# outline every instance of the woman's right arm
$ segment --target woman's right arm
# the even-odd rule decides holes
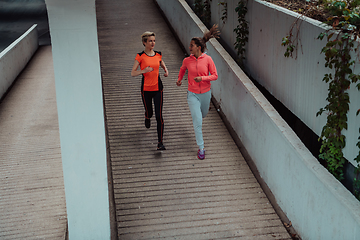
[[[145,73],[153,71],[153,68],[149,67],[147,67],[142,70],[140,69],[141,70],[137,70],[139,67],[140,63],[136,60],[135,61],[131,72],[131,76],[134,77],[142,74]]]
[[[177,83],[176,81],[177,86],[181,86],[182,83],[181,82],[183,78],[183,77],[185,74],[185,72],[187,68],[185,64],[184,65],[184,61],[183,59],[183,63],[181,67],[180,68],[179,75],[178,73],[178,78]]]
[[[137,70],[140,64],[139,63],[136,59],[135,61],[131,72],[131,76],[134,77],[139,75],[142,74],[141,69],[139,70]]]

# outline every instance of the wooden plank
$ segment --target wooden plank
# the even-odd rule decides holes
[[[55,84],[52,61],[51,46],[44,46],[39,48],[27,66],[20,74],[9,92],[0,105],[0,198],[0,239],[65,239],[67,223],[64,186],[56,103]]]
[[[110,0],[97,2],[97,9],[100,56],[104,91],[105,111],[108,134],[119,237],[123,239],[221,239],[229,238],[240,239],[291,239],[231,137],[213,105],[203,123],[203,130],[206,152],[206,159],[201,161],[196,158],[197,149],[190,111],[187,105],[187,86],[177,87],[175,83],[184,54],[153,2],[144,0],[123,1]],[[165,127],[164,137],[165,151],[156,151],[157,138],[156,131],[156,121],[153,116],[150,130],[144,127],[144,111],[140,96],[140,88],[141,76],[132,78],[130,74],[136,53],[143,50],[140,35],[147,30],[156,32],[156,50],[161,51],[170,74],[167,78],[161,76],[164,86],[164,107],[163,111]]]

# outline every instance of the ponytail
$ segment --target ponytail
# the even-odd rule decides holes
[[[203,37],[202,40],[203,38],[204,43],[205,43],[211,39],[212,38],[219,38],[220,32],[218,29],[218,25],[216,25],[214,24],[210,30],[211,31],[206,32]]]

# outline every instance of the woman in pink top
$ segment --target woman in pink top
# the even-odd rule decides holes
[[[218,77],[215,65],[211,57],[204,53],[206,46],[206,42],[213,37],[218,37],[219,33],[215,24],[202,38],[195,37],[191,39],[189,48],[191,55],[184,59],[178,75],[177,85],[181,86],[181,82],[186,70],[188,70],[188,86],[187,101],[191,112],[196,139],[197,144],[199,148],[197,156],[202,161],[205,157],[204,142],[202,132],[202,119],[208,114],[211,97],[211,81],[217,80]]]

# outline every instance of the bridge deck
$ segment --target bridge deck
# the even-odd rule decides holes
[[[0,104],[0,239],[4,240],[13,239],[65,239],[67,223],[65,201],[64,185],[59,137],[58,118],[57,114],[51,46],[40,47],[24,70],[18,77],[12,88]]]
[[[98,31],[107,125],[109,139],[119,239],[226,239],[230,238],[241,239],[291,239],[238,149],[213,105],[204,121],[203,128],[206,152],[206,159],[201,161],[196,158],[197,148],[190,112],[186,101],[187,83],[178,88],[175,83],[180,66],[184,57],[184,53],[153,2],[146,0],[121,1],[111,0],[97,2]],[[132,78],[130,74],[136,53],[143,50],[140,35],[146,30],[154,31],[156,35],[156,50],[161,51],[170,73],[169,78],[162,77],[164,88],[164,119],[165,125],[164,144],[168,150],[161,152],[156,151],[156,120],[152,119],[153,126],[147,130],[144,125],[144,113],[140,93],[141,76]]]
[[[204,121],[204,135],[206,150],[206,159],[201,161],[196,158],[197,147],[186,99],[186,83],[181,88],[174,85],[184,54],[153,2],[145,0],[119,1],[118,0],[97,1],[99,40],[105,104],[105,111],[108,133],[119,239],[291,239],[282,223],[245,161],[213,106]],[[53,75],[50,46],[40,48],[0,105],[0,213],[0,239],[65,239],[66,227],[66,213]],[[171,75],[167,78],[163,77],[164,89],[164,109],[165,131],[164,140],[167,150],[162,152],[156,151],[156,128],[144,128],[144,113],[140,95],[140,77],[132,78],[130,73],[136,53],[143,50],[139,35],[146,30],[156,31],[156,49],[162,51]]]

